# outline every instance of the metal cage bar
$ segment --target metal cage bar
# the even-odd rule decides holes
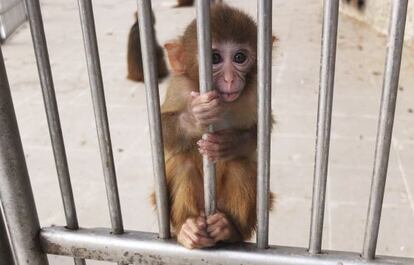
[[[62,132],[58,109],[55,92],[49,57],[39,2],[40,1],[26,1],[33,43],[42,91],[50,135],[54,156],[64,209],[67,226],[70,229],[79,229],[78,221],[69,172],[64,142]],[[75,264],[80,265],[86,264],[82,260],[75,260]]]
[[[160,109],[157,67],[153,62],[157,62],[155,50],[155,39],[151,13],[152,15],[151,0],[137,0],[139,25],[144,76],[146,92],[146,96],[152,153],[152,157],[155,181],[155,190],[156,198],[159,233],[160,238],[170,238],[170,232],[169,209],[168,201],[163,144]]]
[[[258,248],[267,248],[269,235],[269,202],[270,170],[271,128],[272,124],[271,111],[271,97],[272,77],[271,73],[272,57],[272,0],[259,0],[258,4],[258,87],[257,91],[258,97],[258,142],[257,146],[258,152],[257,196],[257,244]]]
[[[212,45],[210,27],[210,2],[203,0],[197,0],[196,4],[197,20],[197,38],[199,59],[200,93],[206,93],[213,89],[212,76],[212,52],[211,54]],[[216,209],[216,179],[215,164],[209,160],[207,156],[203,156],[204,189],[204,194],[205,212],[206,216],[213,214]],[[214,128],[211,124],[208,129],[208,132],[213,132]],[[202,136],[205,138],[206,134]]]
[[[122,234],[124,230],[116,176],[108,119],[101,70],[95,27],[92,4],[91,0],[78,0],[79,10],[84,43],[87,64],[93,104],[98,137],[101,157],[105,181],[106,190],[111,221],[113,233],[118,234]]]
[[[273,246],[267,249],[257,249],[256,244],[249,243],[224,245],[213,249],[197,249],[189,250],[181,246],[173,239],[167,240],[159,239],[155,233],[128,231],[121,235],[111,235],[109,229],[82,229],[74,231],[68,230],[62,227],[50,227],[42,230],[40,236],[43,250],[50,254],[58,255],[73,256],[90,259],[141,264],[198,265],[202,264],[217,265],[238,265],[242,264],[247,265],[359,265],[368,264],[358,253],[327,251],[320,255],[312,255],[304,248]],[[414,259],[381,256],[369,263],[371,265],[394,265],[398,264],[405,265],[414,264]]]
[[[2,52],[0,47],[0,200],[4,214],[13,248],[17,264],[40,265],[47,265],[48,261],[46,256],[40,248],[39,239],[40,226],[29,178],[19,131],[14,110]]]
[[[316,144],[314,172],[313,193],[310,233],[309,246],[309,252],[313,254],[321,253],[324,212],[328,166],[331,125],[332,106],[334,85],[335,68],[337,33],[338,22],[339,0],[324,0],[324,14],[322,36],[321,66],[320,73],[320,83],[318,105]]]
[[[0,203],[0,261],[2,261],[1,265],[15,265],[10,243],[8,236],[7,229],[5,224],[3,211]]]
[[[396,0],[392,2],[392,8],[389,31],[389,37],[387,46],[387,50],[381,102],[378,124],[376,145],[374,163],[370,197],[366,224],[364,241],[362,254],[365,259],[373,259],[375,255],[382,209],[387,173],[390,149],[398,88],[401,61],[404,37],[405,24],[407,12],[408,0]]]

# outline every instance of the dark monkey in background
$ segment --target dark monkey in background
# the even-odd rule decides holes
[[[141,46],[139,32],[139,27],[137,13],[135,13],[135,22],[132,26],[130,30],[128,39],[127,56],[127,78],[134,81],[140,82],[144,82],[144,77],[142,61]],[[158,78],[161,79],[167,76],[168,72],[162,48],[158,43],[157,39],[155,37],[155,42],[156,46],[155,48],[157,60]],[[155,17],[152,13],[153,23],[155,27]]]
[[[177,0],[177,4],[176,7],[180,7],[193,6],[194,2],[194,0]],[[216,0],[215,3],[219,3],[223,2],[221,0],[219,1]]]
[[[166,97],[161,109],[166,165],[166,170],[169,199],[171,224],[178,241],[187,248],[200,248],[212,246],[219,242],[236,242],[251,238],[256,228],[256,198],[257,164],[256,157],[257,137],[256,82],[257,31],[256,24],[250,16],[234,8],[221,4],[215,4],[211,9],[212,59],[214,90],[202,95],[199,92],[199,82],[196,27],[196,20],[191,22],[181,37],[165,45],[173,74],[168,87]],[[217,202],[217,212],[210,216],[204,216],[202,154],[207,155],[209,159],[216,162]],[[208,134],[207,138],[201,139],[209,124],[213,124],[216,132]],[[272,205],[273,195],[269,199]]]

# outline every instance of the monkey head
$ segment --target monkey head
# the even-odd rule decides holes
[[[248,15],[241,11],[223,4],[217,4],[211,7],[211,21],[212,55],[213,85],[224,102],[234,102],[241,96],[248,83],[254,81],[257,73],[257,65],[256,61],[257,47],[257,26],[253,19]],[[165,45],[172,70],[176,74],[186,76],[196,84],[195,90],[198,90],[199,75],[198,71],[197,30],[196,20],[193,20],[185,30],[183,36],[179,39]]]

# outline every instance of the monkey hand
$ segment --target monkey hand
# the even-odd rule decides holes
[[[211,238],[209,236],[206,229],[207,228],[206,219],[204,216],[201,216],[197,218],[188,218],[181,228],[177,236],[177,241],[185,247],[189,249],[200,248],[210,247],[215,245],[215,241]]]
[[[216,242],[222,241],[226,242],[231,243],[242,241],[242,237],[238,230],[226,216],[224,213],[219,212],[207,217],[207,230],[209,237],[213,239]]]
[[[250,150],[255,147],[255,143],[252,144],[253,136],[250,131],[244,131],[233,129],[227,129],[219,131],[213,133],[209,133],[204,137],[197,142],[199,148],[199,152],[203,155],[207,155],[210,161],[216,161],[222,159],[229,159],[239,156],[247,155],[254,150]]]
[[[213,90],[201,95],[197,92],[191,92],[191,98],[190,111],[194,119],[196,125],[199,129],[204,130],[206,129],[208,125],[217,123],[220,119],[221,108],[220,107],[220,98],[218,92]]]

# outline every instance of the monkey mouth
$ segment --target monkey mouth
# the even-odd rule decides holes
[[[226,102],[232,102],[234,101],[240,96],[241,92],[242,91],[230,92],[231,93],[219,91],[221,98]]]

